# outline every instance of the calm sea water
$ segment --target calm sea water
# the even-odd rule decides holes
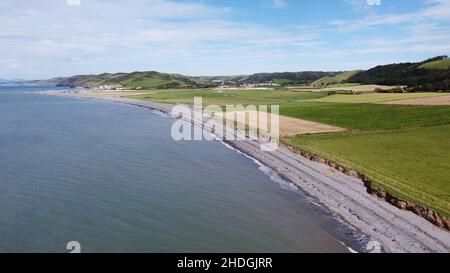
[[[219,142],[174,142],[170,136],[171,119],[157,115],[146,109],[100,101],[73,99],[29,93],[50,88],[0,87],[0,252],[67,252],[66,245],[69,241],[79,241],[83,252],[345,252],[349,251],[338,240],[348,230],[333,217],[312,202],[300,192],[272,174],[272,178],[250,159],[226,147]]]

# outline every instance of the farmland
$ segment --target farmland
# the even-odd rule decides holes
[[[181,90],[171,89],[173,90],[162,90],[148,91],[147,93],[131,97],[134,98],[155,101],[165,103],[181,103],[192,104],[194,100],[194,97],[203,97],[203,104],[215,104],[219,105],[234,104],[256,105],[263,104],[282,104],[297,103],[302,101],[324,97],[328,94],[324,93],[302,92],[293,92],[289,90],[231,90],[217,91],[209,89],[203,89]]]
[[[450,180],[449,176],[450,164],[450,143],[449,139],[450,133],[450,125],[386,131],[360,132],[351,132],[303,136],[285,139],[286,142],[315,154],[331,159],[367,175],[375,182],[375,186],[380,186],[406,199],[432,207],[447,215],[449,214],[450,194]]]
[[[362,94],[357,96],[351,95],[343,95],[339,94],[325,97],[316,101],[325,102],[348,103],[372,103],[387,102],[401,100],[407,100],[412,99],[425,98],[440,97],[449,96],[449,93],[410,93],[388,94],[370,93],[368,94]]]
[[[170,103],[192,103],[194,97],[203,97],[204,104],[215,104],[223,106],[229,104],[276,104],[280,105],[280,114],[289,117],[316,122],[348,129],[344,132],[313,135],[301,135],[283,138],[284,142],[338,162],[367,175],[378,185],[408,200],[434,208],[444,215],[450,215],[450,161],[450,106],[397,105],[381,104],[381,102],[420,98],[437,98],[446,94],[437,93],[387,94],[335,95],[330,96],[325,92],[310,92],[286,89],[276,90],[230,90],[220,91],[203,89],[201,90],[161,90],[147,91],[131,97],[139,99]]]

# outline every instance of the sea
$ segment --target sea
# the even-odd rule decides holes
[[[319,202],[306,195],[302,191],[250,157],[238,152],[218,141],[174,141],[170,135],[173,119],[151,110],[128,105],[89,99],[78,99],[45,94],[61,87],[48,87],[2,86],[0,90],[0,252],[39,253],[68,253],[74,241],[80,251],[90,253],[105,252],[162,253],[217,252],[333,253],[360,251],[358,232],[321,206]]]

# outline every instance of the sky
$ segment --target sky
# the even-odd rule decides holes
[[[0,0],[0,79],[42,79],[54,77],[111,72],[156,71],[189,75],[233,75],[263,72],[303,71],[309,70],[338,71],[370,68],[376,65],[421,60],[450,53],[450,0],[184,0]]]

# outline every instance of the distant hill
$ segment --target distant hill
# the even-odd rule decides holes
[[[200,85],[189,77],[176,74],[168,74],[151,71],[149,72],[118,73],[114,74],[108,73],[97,75],[80,75],[62,79],[55,85],[62,86],[80,87],[89,88],[97,88],[103,86],[107,88],[118,88],[141,89],[153,89],[176,88],[196,88]]]
[[[214,87],[224,84],[233,84],[238,85],[251,84],[274,83],[284,86],[287,85],[305,85],[327,76],[335,76],[339,74],[338,72],[295,72],[273,73],[260,73],[251,75],[198,77],[191,77],[178,74],[168,74],[152,71],[148,72],[118,73],[113,74],[107,73],[96,75],[80,75],[64,78],[56,78],[40,81],[30,81],[25,84],[38,85],[51,85],[90,88],[97,88],[101,87],[110,88],[147,89],[189,88]]]
[[[73,87],[119,89],[117,88],[136,89],[202,88],[219,86],[223,84],[228,85],[264,84],[273,83],[281,86],[310,85],[320,88],[336,84],[347,84],[351,83],[364,84],[389,85],[395,86],[399,85],[407,86],[410,91],[450,91],[450,59],[446,56],[440,56],[422,62],[414,63],[403,63],[378,66],[366,71],[357,70],[342,72],[326,72],[316,71],[269,73],[258,73],[250,75],[193,77],[176,74],[170,74],[153,71],[125,73],[107,73],[96,75],[81,75],[64,78],[55,78],[47,80],[24,82],[29,85],[52,85]]]
[[[340,84],[346,81],[350,78],[362,72],[362,70],[355,70],[353,71],[349,71],[343,72],[335,76],[327,76],[320,79],[312,83],[312,86],[319,88],[323,88],[332,85],[336,84]]]
[[[67,78],[59,77],[58,78],[54,78],[45,80],[40,80],[24,81],[20,84],[26,85],[37,86],[54,86],[58,85],[58,83]]]
[[[407,85],[410,91],[437,91],[441,90],[446,91],[450,90],[450,69],[448,65],[449,60],[447,56],[441,56],[421,62],[415,63],[404,63],[378,66],[369,70],[359,73],[349,78],[346,82],[351,83],[390,85]]]
[[[236,75],[232,76],[200,76],[192,77],[192,79],[196,81],[203,86],[210,87],[214,87],[223,84],[228,85],[232,85],[236,84],[240,82],[245,78],[248,77],[245,75]]]
[[[10,80],[4,79],[0,79],[0,85],[8,85],[17,84],[22,82],[25,80],[16,79]]]
[[[272,83],[277,84],[282,86],[293,85],[308,85],[317,80],[321,78],[329,76],[331,77],[340,73],[336,72],[325,72],[308,71],[304,72],[287,72],[265,73],[258,73],[250,75],[224,76],[200,77],[193,77],[193,79],[197,80],[199,83],[209,85],[214,85],[214,83],[235,84],[239,85],[252,84],[257,84]]]
[[[294,72],[272,73],[259,73],[244,77],[238,83],[245,84],[257,84],[270,82],[284,86],[289,85],[308,85],[324,77],[331,77],[335,76],[339,74],[339,72],[329,72],[309,71],[304,72]]]

